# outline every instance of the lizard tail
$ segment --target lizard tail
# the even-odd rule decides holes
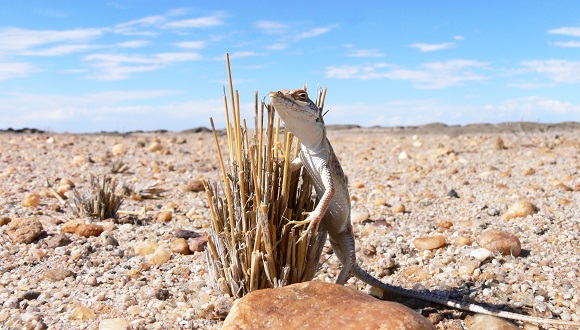
[[[550,319],[531,316],[509,312],[493,308],[489,308],[468,302],[445,298],[426,291],[421,292],[403,288],[386,283],[380,281],[355,264],[352,268],[352,274],[362,281],[372,286],[377,287],[389,294],[422,300],[431,302],[470,312],[485,314],[498,317],[526,322],[539,324],[562,325],[574,326],[576,327],[580,326],[580,322],[569,321],[557,319]]]

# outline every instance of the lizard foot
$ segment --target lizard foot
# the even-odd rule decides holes
[[[293,229],[308,224],[308,226],[306,230],[300,237],[297,242],[299,242],[306,238],[307,236],[318,224],[322,218],[322,217],[317,216],[312,212],[303,212],[303,214],[308,214],[308,218],[302,221],[290,221],[289,224],[294,224]]]

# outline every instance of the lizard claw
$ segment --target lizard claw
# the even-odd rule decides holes
[[[308,226],[304,233],[301,235],[297,242],[297,243],[301,241],[307,237],[309,233],[313,230],[315,226],[317,226],[320,221],[323,218],[314,212],[304,212],[301,214],[305,215],[309,215],[308,216],[305,220],[301,221],[290,221],[289,224],[294,224],[293,229],[308,224]]]

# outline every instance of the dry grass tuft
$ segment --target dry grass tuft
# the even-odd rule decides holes
[[[326,238],[326,232],[311,231],[303,240],[297,242],[307,226],[295,228],[287,222],[306,218],[301,212],[313,210],[312,185],[303,169],[292,173],[289,169],[290,162],[298,155],[299,142],[288,132],[280,142],[280,119],[275,117],[275,110],[264,102],[258,103],[258,93],[255,94],[255,129],[251,137],[245,122],[240,120],[239,95],[233,89],[228,55],[226,54],[229,81],[231,105],[228,109],[228,99],[224,91],[224,99],[229,167],[225,164],[215,126],[210,118],[216,144],[216,155],[219,159],[223,181],[221,185],[204,182],[212,218],[211,228],[208,239],[207,257],[211,276],[223,291],[235,297],[240,297],[254,290],[283,286],[312,279],[317,269],[320,257]]]
[[[117,180],[115,179],[104,176],[101,178],[98,176],[93,176],[91,173],[90,178],[90,186],[86,192],[82,195],[77,191],[75,191],[75,196],[72,200],[71,207],[76,216],[81,217],[94,217],[102,220],[110,218],[117,218],[117,212],[123,201],[124,197],[124,189],[122,188],[120,193],[116,195]]]

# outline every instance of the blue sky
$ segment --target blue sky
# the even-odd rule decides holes
[[[316,1],[140,1],[126,0],[96,1],[22,1],[0,0],[0,129],[30,127],[60,132],[120,131],[166,129],[177,131],[198,126],[209,126],[209,117],[213,116],[218,126],[223,126],[223,87],[227,82],[224,54],[230,52],[235,89],[240,91],[243,116],[252,121],[254,90],[262,97],[272,90],[297,88],[308,82],[312,91],[318,86],[328,87],[326,123],[395,126],[432,123],[465,124],[481,122],[526,121],[547,122],[580,121],[580,1],[360,1],[356,2]]]

